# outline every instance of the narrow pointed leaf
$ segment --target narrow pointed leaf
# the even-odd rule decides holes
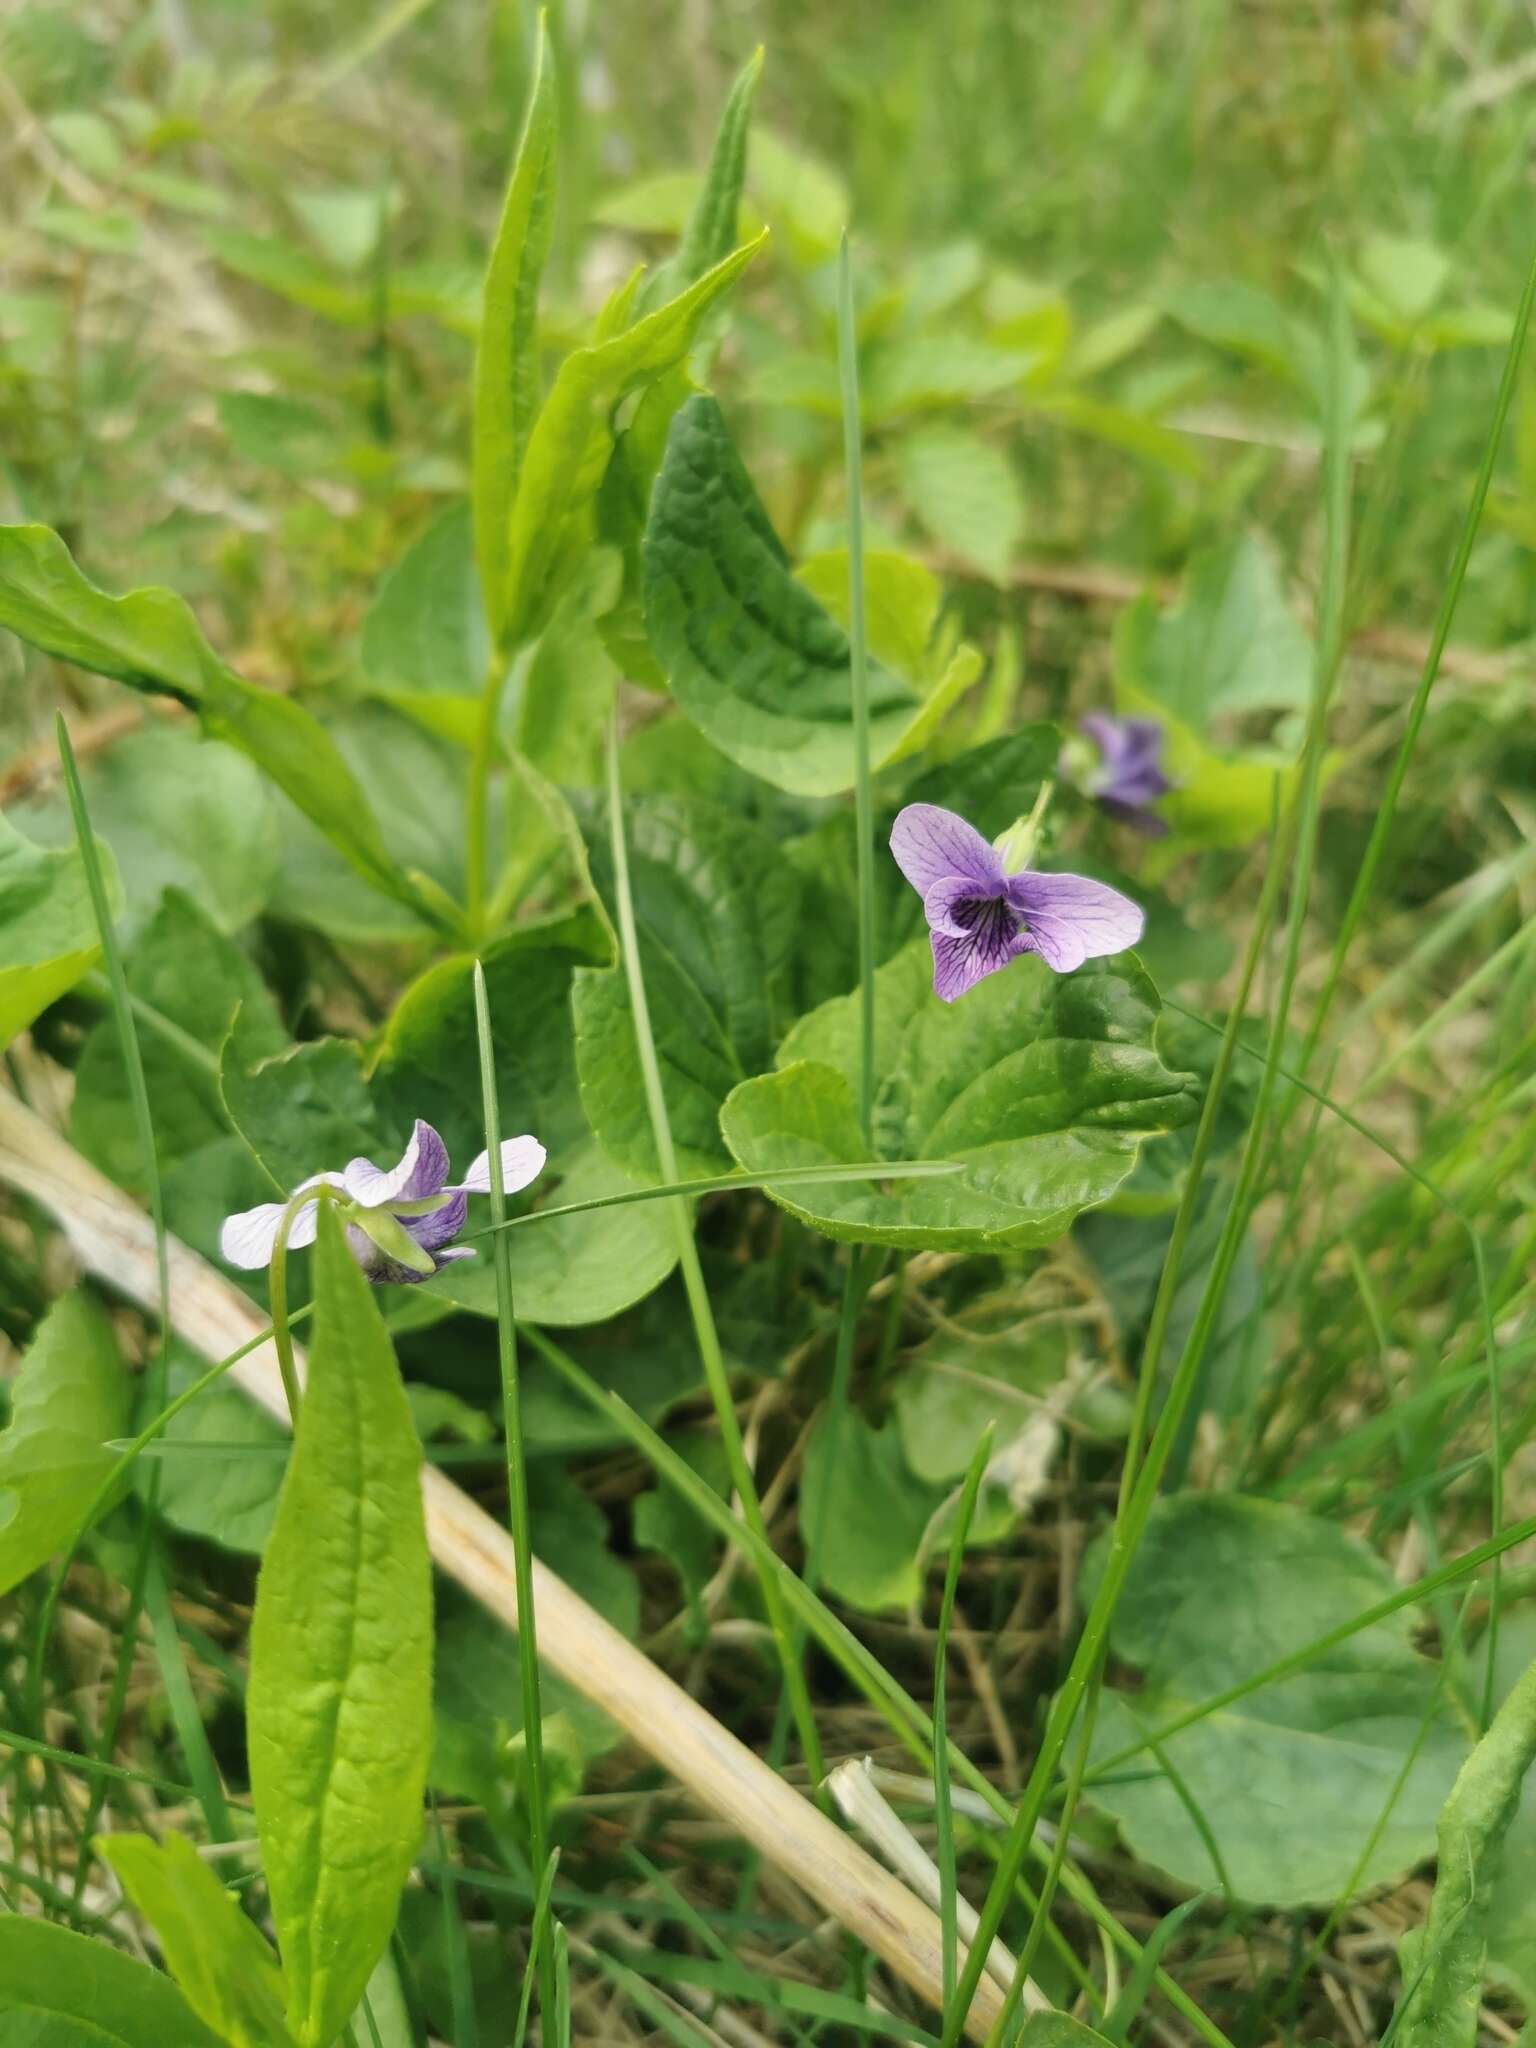
[[[233,2048],[292,2048],[284,2017],[283,1981],[276,1956],[260,1932],[186,1839],[172,1834],[159,1843],[145,1835],[129,1833],[98,1838],[96,1848],[118,1877],[131,1902],[153,1927],[164,1959],[193,2010]]]
[[[554,75],[541,15],[533,82],[526,118],[487,271],[475,362],[472,485],[474,551],[492,639],[499,643],[505,630],[509,518],[538,401],[537,299],[553,225],[558,115]]]
[[[420,1487],[420,1448],[378,1309],[332,1210],[322,1212],[315,1259],[315,1334],[294,1448],[261,1571],[251,1632],[248,1738],[258,1833],[288,1989],[288,2023],[301,2048],[328,2048],[356,2007],[393,1927],[401,1890],[417,1851],[431,1735],[431,1584]]]

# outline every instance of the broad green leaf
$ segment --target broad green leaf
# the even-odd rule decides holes
[[[247,1715],[251,1781],[264,1869],[287,1983],[289,2025],[301,2048],[328,2048],[354,2010],[394,1925],[401,1890],[418,1850],[431,1735],[432,1590],[420,1484],[420,1447],[376,1303],[331,1208],[322,1208],[314,1262],[315,1317],[308,1376],[292,1455],[258,1582],[251,1632]]]
[[[5,2018],[7,2048],[225,2048],[225,2044],[196,2017],[168,1977],[128,1957],[101,1939],[88,1938],[46,1921],[11,1912],[0,1916],[0,2015]]]
[[[1522,1672],[1461,1770],[1440,1815],[1437,1832],[1437,1877],[1427,1922],[1404,1946],[1404,1989],[1394,2038],[1405,2048],[1474,2048],[1489,1950],[1489,1913],[1501,1890],[1507,1840],[1522,1805],[1523,1790],[1536,1754],[1536,1661]]]
[[[114,853],[123,879],[124,913],[117,929],[120,943],[130,945],[158,906],[163,890],[176,887],[196,900],[221,930],[234,933],[260,914],[272,896],[280,859],[277,814],[269,790],[251,761],[233,749],[202,737],[184,721],[154,721],[149,728],[127,736],[80,766],[93,831]],[[74,842],[68,807],[62,793],[26,807],[25,820],[31,834],[59,847]]]
[[[153,1927],[166,1964],[193,2010],[232,2048],[292,2048],[285,2022],[283,1977],[274,1952],[236,1900],[183,1836],[171,1834],[159,1842],[144,1834],[118,1833],[96,1838],[97,1851],[117,1875],[130,1901]]]
[[[372,810],[323,726],[294,699],[254,688],[222,663],[209,647],[186,603],[170,591],[148,587],[113,597],[86,580],[59,536],[41,525],[0,526],[0,623],[43,651],[150,693],[168,693],[197,710],[207,733],[245,752],[376,889],[418,908],[416,893],[389,856]]]
[[[674,416],[641,551],[645,615],[650,644],[682,710],[733,761],[776,785],[801,795],[832,795],[853,786],[854,754],[848,640],[843,629],[794,575],[732,443],[718,405],[702,393],[689,400]],[[972,674],[948,674],[925,703],[917,686],[874,662],[869,679],[871,755],[878,767],[927,729],[953,686],[966,687]]]
[[[599,625],[619,599],[623,567],[617,551],[599,546],[575,569],[571,583],[557,603],[526,664],[515,675],[508,712],[515,750],[553,783],[569,789],[601,780],[602,745],[619,673]],[[514,809],[512,830],[520,831],[522,819]]]
[[[270,1534],[288,1457],[288,1433],[231,1385],[217,1381],[173,1419],[161,1435],[167,1451],[158,1459],[155,1503],[158,1514],[177,1529],[239,1553],[260,1555]],[[207,1367],[179,1346],[173,1350],[167,1392],[172,1397],[182,1393]],[[152,1418],[147,1405],[137,1418],[140,1428]],[[138,1471],[147,1476],[148,1462],[141,1459]]]
[[[466,745],[474,738],[489,657],[468,507],[456,504],[436,517],[381,583],[363,622],[360,653],[364,671],[374,691],[433,730]]]
[[[1039,1413],[1041,1400],[1059,1385],[1069,1363],[1074,1338],[1069,1324],[1029,1318],[995,1298],[984,1297],[945,1321],[905,1360],[895,1392],[895,1416],[907,1464],[917,1477],[933,1484],[951,1484],[964,1476],[984,1428],[994,1423],[999,1450],[1018,1437]]]
[[[1195,1106],[1192,1079],[1167,1070],[1154,1047],[1157,994],[1132,954],[1089,964],[1070,976],[1054,977],[1035,956],[1024,956],[951,1006],[932,995],[929,948],[919,939],[879,970],[876,980],[875,1153],[886,1158],[948,1159],[963,1165],[958,1175],[880,1188],[767,1189],[780,1204],[835,1238],[908,1247],[957,1250],[1044,1245],[1062,1236],[1080,1211],[1105,1201],[1131,1172],[1143,1139],[1189,1121]],[[857,1001],[837,997],[800,1021],[778,1051],[779,1072],[742,1083],[724,1105],[721,1128],[739,1164],[755,1172],[865,1157],[855,1106],[860,1053]]]
[[[1167,300],[1166,309],[1175,320],[1202,339],[1241,356],[1292,381],[1305,383],[1311,375],[1319,347],[1316,335],[1303,327],[1267,292],[1239,281],[1216,283],[1190,282],[1177,289]]]
[[[642,290],[642,305],[649,309],[693,283],[728,256],[737,243],[752,102],[763,59],[763,49],[759,45],[737,76],[721,115],[704,179],[695,198],[675,256],[655,273]]]
[[[1412,1648],[1413,1616],[1405,1610],[1351,1637],[1301,1673],[1260,1689],[1168,1739],[1166,1753],[1215,1842],[1237,1899],[1284,1907],[1330,1903],[1347,1888],[1427,1716],[1428,1733],[1358,1880],[1363,1890],[1394,1880],[1429,1853],[1437,1815],[1466,1749],[1462,1735],[1438,1701],[1436,1668]],[[1159,1502],[1130,1571],[1111,1633],[1112,1654],[1140,1676],[1135,1691],[1104,1690],[1090,1764],[1107,1760],[1209,1696],[1225,1691],[1381,1600],[1394,1589],[1388,1569],[1337,1525],[1272,1501],[1214,1494],[1183,1494]],[[1196,1890],[1222,1884],[1190,1809],[1148,1751],[1091,1782],[1091,1799],[1117,1820],[1128,1845],[1142,1861]],[[1085,1597],[1089,1597],[1104,1555],[1102,1539],[1087,1563]]]
[[[680,1491],[662,1477],[660,1484],[636,1498],[631,1515],[635,1546],[664,1555],[678,1572],[694,1623],[696,1638],[702,1640],[709,1626],[698,1600],[715,1568],[721,1549],[720,1539]],[[719,1436],[693,1431],[670,1438],[672,1448],[723,1498],[729,1498],[729,1468]]]
[[[539,20],[533,80],[525,122],[487,269],[475,361],[473,395],[472,491],[474,552],[491,640],[500,645],[507,627],[509,523],[539,398],[539,373],[537,322],[539,285],[552,234],[559,121],[556,85],[542,15]]]
[[[259,234],[244,229],[219,227],[207,229],[204,238],[210,252],[224,267],[339,326],[364,327],[374,315],[372,293],[364,283],[338,278],[335,267],[298,244],[271,234]]]
[[[862,394],[864,417],[871,423],[882,424],[907,414],[968,405],[974,400],[1014,389],[1047,358],[1048,350],[1039,346],[1009,347],[958,332],[902,336],[872,351]]]
[[[89,1295],[76,1291],[57,1300],[39,1326],[10,1386],[10,1420],[0,1436],[0,1594],[4,1594],[62,1549],[71,1539],[116,1460],[103,1444],[122,1435],[128,1412],[128,1383],[107,1316]]]
[[[932,540],[963,564],[980,569],[994,581],[1002,581],[1014,558],[1025,531],[1026,515],[1022,486],[1010,460],[996,445],[970,429],[948,424],[933,424],[903,437],[894,448],[903,494],[916,517]]]
[[[238,1011],[246,1054],[251,1060],[277,1053],[287,1040],[259,972],[239,946],[219,932],[192,900],[171,889],[128,955],[125,965],[130,994],[148,1005],[163,1025],[140,1016],[136,1024],[162,1171],[226,1137],[229,1125],[218,1084],[217,1055]],[[106,1013],[89,1033],[79,1062],[70,1119],[70,1136],[86,1156],[118,1183],[138,1193],[145,1192],[145,1166],[115,1019]]]
[[[47,849],[33,844],[0,815],[0,1050],[94,966],[101,949],[84,866],[77,848]],[[110,895],[121,900],[116,865],[107,846],[97,843]]]
[[[681,1285],[670,1281],[625,1313],[606,1322],[562,1332],[560,1345],[592,1379],[620,1395],[627,1406],[657,1424],[681,1401],[699,1389],[701,1374]],[[541,1355],[532,1350],[520,1363],[524,1428],[530,1446],[542,1454],[587,1452],[625,1442],[623,1434],[608,1416],[582,1399]]]
[[[918,1480],[906,1463],[896,1427],[871,1428],[857,1412],[845,1412],[835,1421],[823,1414],[806,1449],[800,1492],[800,1522],[803,1536],[825,1591],[868,1613],[912,1606],[923,1585],[918,1561],[927,1527],[946,1499],[946,1489]]]
[[[217,402],[218,418],[233,449],[243,458],[304,482],[339,466],[347,454],[347,439],[335,420],[317,405],[271,393],[237,391],[220,394]]]
[[[736,1083],[766,1069],[788,1020],[787,972],[796,939],[800,894],[795,875],[767,834],[706,803],[640,797],[626,802],[625,825],[641,960],[680,1174],[686,1178],[729,1170],[733,1162],[720,1137],[719,1108]],[[601,1145],[621,1168],[641,1179],[661,1179],[645,1098],[625,975],[616,969],[578,969],[572,994],[582,1106]],[[605,826],[594,833],[593,863],[600,891],[611,897],[613,880]]]
[[[673,300],[619,335],[595,346],[575,350],[561,366],[552,389],[530,433],[510,513],[510,546],[504,611],[504,632],[497,637],[516,648],[542,626],[591,537],[593,503],[613,448],[609,410],[626,394],[659,378],[685,360],[706,314],[756,254],[760,241],[738,249]]]
[[[1191,559],[1180,601],[1164,610],[1145,596],[1123,613],[1116,641],[1117,674],[1153,700],[1159,709],[1208,740],[1222,720],[1255,711],[1293,711],[1306,707],[1311,691],[1313,652],[1310,640],[1289,608],[1272,554],[1265,543],[1242,534]]]
[[[1379,234],[1369,236],[1360,251],[1359,270],[1364,284],[1401,324],[1411,329],[1425,319],[1441,298],[1451,272],[1450,258],[1434,244],[1416,239]]]

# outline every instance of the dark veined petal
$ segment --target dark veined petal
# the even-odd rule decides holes
[[[967,879],[979,895],[997,894],[1004,878],[1000,855],[978,831],[959,815],[932,804],[906,805],[894,822],[890,838],[891,851],[906,879],[925,897],[935,884],[953,876]]]
[[[357,1157],[348,1163],[343,1179],[348,1193],[361,1207],[382,1207],[396,1200],[426,1199],[442,1191],[448,1178],[449,1162],[446,1148],[435,1128],[418,1118],[404,1153],[394,1167],[384,1170],[365,1158]]]
[[[466,1219],[468,1197],[463,1190],[448,1193],[441,1207],[424,1215],[403,1216],[398,1219],[417,1244],[424,1250],[435,1254],[452,1241],[463,1227]]]
[[[934,966],[934,992],[944,1002],[953,1002],[988,975],[1006,966],[1030,944],[1019,930],[1017,918],[1006,899],[995,897],[961,900],[952,905],[950,929],[931,931],[931,944]]]
[[[1032,947],[1055,972],[1069,972],[1089,958],[1110,956],[1135,945],[1141,937],[1145,918],[1140,908],[1120,892],[1097,880],[1079,875],[1026,872],[1009,878],[1009,899],[1024,922]]]

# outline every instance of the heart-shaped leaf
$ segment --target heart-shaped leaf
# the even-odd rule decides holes
[[[1192,1078],[1168,1071],[1154,1047],[1157,993],[1132,955],[1090,965],[1057,978],[1036,958],[1026,955],[951,1006],[933,997],[928,946],[919,940],[878,971],[876,980],[874,1137],[877,1157],[958,1161],[961,1174],[881,1189],[857,1186],[767,1190],[780,1204],[834,1237],[915,1248],[966,1250],[1046,1244],[1062,1236],[1080,1211],[1107,1199],[1131,1172],[1143,1139],[1187,1122],[1196,1108]],[[843,996],[803,1018],[779,1049],[779,1072],[743,1083],[724,1104],[721,1127],[739,1164],[755,1172],[866,1158],[856,1110],[860,1055],[858,999]]]

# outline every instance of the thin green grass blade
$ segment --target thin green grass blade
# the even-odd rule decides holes
[[[497,1303],[497,1328],[511,1535],[513,1540],[526,1781],[524,1788],[531,1868],[543,1872],[548,1864],[548,1795],[543,1754],[542,1716],[532,1570],[533,1561],[518,1373],[510,1242],[502,1229],[491,1240]],[[506,1200],[501,1153],[501,1127],[486,980],[481,962],[477,959],[472,973],[493,1228],[506,1222]],[[552,2011],[555,1991],[552,1957],[545,1955],[538,1972],[543,2011]]]
[[[936,1839],[935,1859],[940,1878],[940,1910],[942,1953],[942,2010],[947,2011],[954,1997],[957,1965],[957,1867],[948,1755],[947,1674],[948,1643],[965,1550],[984,1474],[991,1455],[994,1427],[990,1422],[982,1433],[965,1476],[956,1513],[938,1619],[934,1651],[933,1713],[933,1780]]]
[[[515,2048],[525,2040],[534,1984],[540,1973],[541,1959],[547,1946],[553,1971],[553,1945],[549,1941],[552,1896],[560,1851],[556,1849],[550,1852],[534,1899],[529,1939],[529,1953],[523,1977],[515,2026],[510,2038]]]

